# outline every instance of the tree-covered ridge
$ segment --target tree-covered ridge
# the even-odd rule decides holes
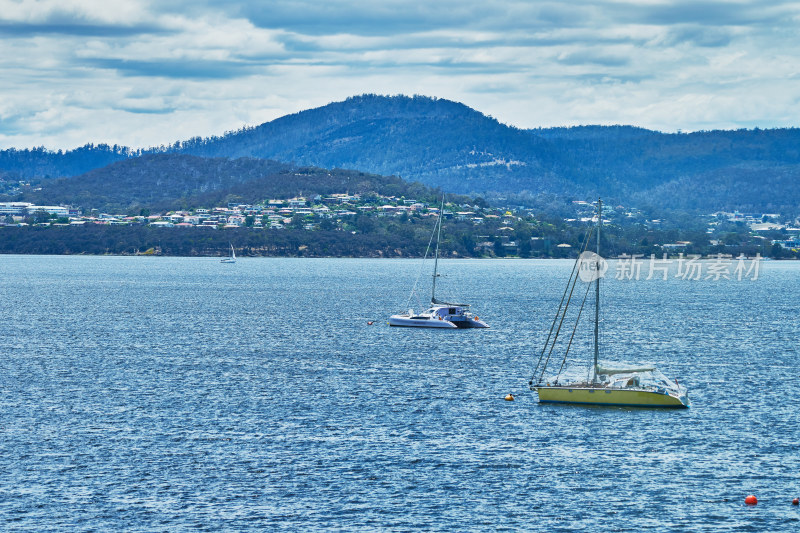
[[[496,182],[500,178],[508,182],[508,169],[525,165],[525,175],[547,173],[546,168],[552,166],[547,142],[528,136],[524,131],[509,127],[462,104],[446,100],[418,97],[364,95],[319,108],[283,117],[257,127],[230,134],[221,138],[195,139],[180,145],[179,151],[206,156],[240,157],[244,156],[268,158],[328,168],[352,168],[385,175],[397,175],[461,193],[507,189],[510,183]]]
[[[75,177],[47,181],[34,188],[26,188],[10,199],[29,202],[39,205],[71,205],[86,210],[94,209],[112,213],[137,213],[142,210],[157,211],[226,205],[231,202],[253,204],[272,198],[287,198],[297,195],[328,194],[346,192],[353,194],[377,193],[386,196],[400,196],[433,198],[439,193],[417,183],[409,183],[397,177],[387,177],[346,170],[328,170],[311,167],[300,167],[268,160],[249,158],[228,159],[224,158],[209,158],[178,154],[150,154],[117,162]]]
[[[505,125],[462,104],[448,100],[424,97],[362,95],[215,137],[191,139],[145,150],[90,145],[74,151],[57,153],[40,150],[4,150],[0,155],[0,192],[16,190],[14,180],[37,180],[78,175],[121,159],[167,153],[174,153],[224,159],[252,158],[277,160],[288,164],[324,168],[349,168],[371,174],[394,175],[451,192],[524,202],[540,201],[541,195],[562,198],[614,197],[627,204],[660,209],[727,210],[761,210],[800,213],[800,191],[786,184],[800,173],[800,129],[716,131],[668,134],[627,126],[588,126],[523,130]]]
[[[550,139],[562,158],[571,161],[572,182],[596,193],[607,191],[641,207],[659,207],[708,211],[720,209],[798,211],[800,196],[795,187],[787,187],[787,175],[797,175],[800,170],[800,129],[707,131],[684,134],[664,134],[632,127],[612,126],[604,127],[553,128],[545,130],[531,130],[531,134]]]
[[[19,149],[12,148],[0,151],[0,180],[11,181],[54,178],[78,175],[120,160],[126,159],[137,154],[128,147],[87,144],[74,150],[64,151],[60,150],[54,151],[48,150],[42,147]]]

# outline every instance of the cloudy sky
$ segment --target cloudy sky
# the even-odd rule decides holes
[[[523,128],[589,124],[630,124],[663,131],[800,126],[800,3],[787,1],[629,0],[250,0],[0,0],[0,148],[42,146],[68,149],[90,142],[145,147],[230,131],[362,93],[424,95],[457,100],[502,122]]]

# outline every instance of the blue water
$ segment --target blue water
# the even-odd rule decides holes
[[[233,266],[211,259],[140,257],[69,257],[0,256],[0,531],[338,530],[343,531],[788,531],[800,528],[800,510],[790,502],[800,494],[798,312],[800,263],[764,262],[758,281],[609,280],[603,285],[603,358],[629,362],[651,361],[690,388],[691,409],[679,411],[539,405],[527,385],[572,264],[564,260],[443,260],[442,290],[474,304],[476,313],[493,327],[487,330],[429,331],[387,327],[388,314],[404,309],[420,263],[412,260],[241,259]],[[577,335],[576,359],[589,353],[590,330]],[[761,500],[754,508],[742,503],[751,492]],[[509,391],[517,394],[514,403],[502,400]]]

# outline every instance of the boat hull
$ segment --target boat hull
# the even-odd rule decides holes
[[[456,325],[457,328],[467,329],[470,328],[489,328],[488,324],[478,319],[473,317],[474,318],[466,318],[463,320],[451,320],[452,323]]]
[[[689,406],[688,397],[678,397],[665,393],[650,390],[636,389],[613,389],[585,387],[540,386],[534,387],[538,394],[540,403],[552,403],[613,406],[647,407],[658,408],[685,408]]]
[[[399,327],[414,327],[433,328],[454,329],[458,327],[450,321],[427,318],[417,319],[404,316],[393,315],[389,319],[389,325]]]

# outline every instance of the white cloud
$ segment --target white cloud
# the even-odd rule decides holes
[[[119,2],[104,0],[23,0],[19,1],[3,0],[0,4],[0,12],[4,21],[35,23],[41,23],[53,21],[75,21],[80,20],[127,25],[147,20],[149,10],[146,3],[135,0],[127,0],[123,2]]]
[[[792,2],[677,1],[531,2],[509,0],[419,2],[405,0],[367,4],[338,0],[324,3],[281,0],[270,2],[158,2],[102,0],[0,1],[0,147],[43,145],[65,149],[93,141],[142,146],[165,144],[193,136],[218,134],[362,93],[429,95],[457,100],[509,124],[524,127],[588,124],[629,124],[667,131],[722,128],[791,126],[800,124],[800,110],[797,105],[800,38],[796,31],[800,7]]]

